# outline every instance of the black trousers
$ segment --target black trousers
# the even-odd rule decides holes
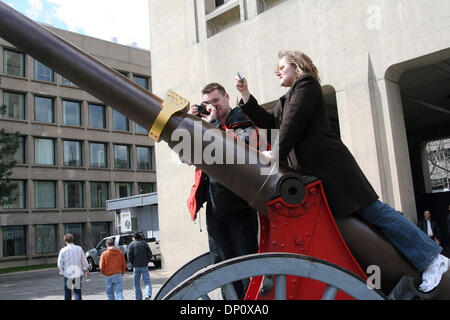
[[[206,219],[207,229],[210,240],[209,243],[213,259],[213,263],[217,263],[217,253],[219,254],[222,261],[244,255],[257,253],[258,249],[258,220],[257,213],[253,208],[249,208],[236,212],[226,212],[222,213],[212,212],[207,208]],[[243,299],[249,283],[249,279],[245,279],[234,284],[239,299]]]

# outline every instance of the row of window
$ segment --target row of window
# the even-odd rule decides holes
[[[33,181],[34,185],[34,209],[57,209],[57,181]],[[84,190],[85,182],[79,181],[63,181],[64,204],[64,208],[85,208]],[[109,198],[109,182],[89,182],[90,190],[90,208],[106,208],[106,202]],[[12,203],[4,207],[4,209],[26,209],[27,205],[27,181],[21,180],[14,180],[12,181],[16,186],[11,195]],[[133,183],[129,182],[114,182],[115,198],[121,198],[128,197],[133,195]],[[151,183],[137,182],[138,194],[144,194],[156,192],[156,183]]]
[[[5,118],[22,120],[26,120],[26,94],[17,92],[7,91],[3,91],[3,105],[6,107],[5,112]],[[55,98],[35,95],[34,98],[34,121],[44,123],[56,123],[55,110]],[[83,126],[81,101],[62,99],[62,124],[72,126]],[[88,103],[88,124],[89,128],[100,129],[107,129],[106,112],[106,107],[102,105]],[[122,131],[130,131],[129,121],[128,118],[116,110],[112,109],[112,129]],[[148,130],[136,124],[136,133],[148,133]]]
[[[26,54],[17,50],[7,48],[3,48],[3,74],[8,75],[20,77],[26,77]],[[55,82],[55,74],[53,70],[36,60],[34,60],[34,79],[37,80],[49,82]],[[137,75],[133,75],[133,80],[137,83],[149,91],[149,82],[148,77]],[[67,79],[61,76],[61,84],[71,86],[77,86]],[[122,74],[128,78],[128,73],[123,71],[118,71]]]
[[[56,156],[56,138],[44,138],[34,137],[34,165],[56,165],[57,161]],[[63,148],[63,166],[80,167],[84,166],[83,156],[84,142],[73,140],[62,140]],[[94,168],[107,168],[112,166],[108,164],[108,148],[109,144],[104,142],[88,142],[89,146],[89,167]],[[131,145],[113,144],[114,160],[114,169],[131,169]],[[152,156],[154,147],[142,146],[135,146],[136,170],[154,170]],[[27,164],[26,141],[26,136],[21,136],[19,140],[19,147],[15,154],[14,158],[18,164]]]
[[[257,10],[258,14],[259,14],[283,2],[287,0],[257,0]],[[211,12],[213,10],[231,1],[232,0],[205,0],[205,13],[207,14]],[[213,5],[213,7],[210,6]]]
[[[85,226],[81,223],[64,224],[64,234],[70,233],[74,235],[74,242],[78,245],[80,245],[85,248],[97,243],[102,239],[110,234],[110,222],[99,222],[91,224],[91,231],[88,239],[83,231]],[[26,255],[27,238],[26,236],[27,226],[6,226],[2,228],[3,230],[3,257],[22,256]],[[46,254],[57,253],[58,247],[58,225],[53,224],[45,225],[38,225],[33,225],[35,232],[35,254]]]
[[[206,27],[207,36],[208,38],[242,22],[258,14],[260,14],[288,0],[255,0],[257,6],[248,6],[245,1],[237,0],[205,0],[205,14],[207,29]],[[228,3],[228,6],[224,5]]]

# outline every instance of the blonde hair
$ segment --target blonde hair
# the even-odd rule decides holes
[[[313,76],[320,82],[320,78],[316,67],[310,58],[305,54],[299,51],[291,50],[283,50],[285,51],[280,51],[278,55],[280,60],[285,57],[289,60],[292,65],[296,66],[296,70],[298,74],[298,77],[303,73],[309,74]],[[278,71],[278,66],[276,71]]]

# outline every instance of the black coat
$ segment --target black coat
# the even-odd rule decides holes
[[[150,250],[149,246],[145,240],[134,240],[129,246],[127,254],[128,262],[130,262],[131,263],[133,267],[147,267],[149,262],[151,261],[152,255],[151,248]]]
[[[287,161],[288,157],[292,166],[297,169],[301,169],[306,175],[318,177],[322,181],[328,202],[335,217],[341,217],[359,211],[379,198],[347,148],[331,128],[325,103],[320,84],[312,75],[302,75],[295,82],[291,89],[281,98],[273,109],[268,111],[260,107],[256,99],[252,95],[245,105],[242,99],[239,106],[259,128],[279,129],[279,146],[278,150],[280,161]],[[276,146],[273,146],[276,153]]]

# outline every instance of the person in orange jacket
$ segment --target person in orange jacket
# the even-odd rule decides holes
[[[123,300],[123,282],[122,277],[125,272],[126,268],[126,264],[125,260],[124,255],[119,249],[115,248],[114,238],[110,238],[106,240],[106,244],[108,249],[102,253],[99,266],[102,273],[106,276],[105,283],[108,300]]]

